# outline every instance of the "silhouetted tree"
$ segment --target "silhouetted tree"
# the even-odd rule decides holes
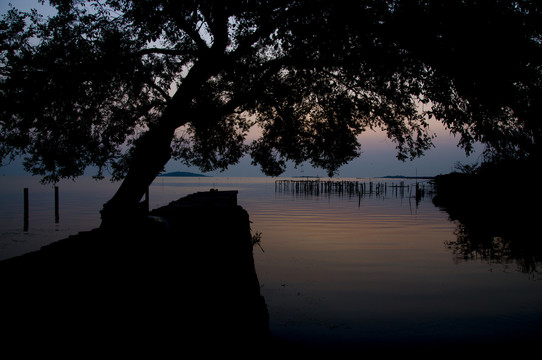
[[[535,1],[424,1],[420,0],[306,1],[281,0],[253,1],[104,0],[100,1],[50,0],[57,13],[46,19],[34,12],[9,11],[0,22],[0,119],[1,159],[24,155],[26,169],[48,181],[79,176],[89,165],[98,168],[97,177],[109,168],[123,184],[101,212],[105,224],[111,216],[131,215],[149,185],[172,157],[206,171],[226,168],[248,153],[267,175],[282,174],[288,161],[300,164],[307,161],[334,174],[344,164],[361,154],[357,136],[367,128],[382,128],[397,145],[399,159],[415,158],[432,146],[427,126],[427,116],[434,116],[461,137],[461,144],[468,153],[476,140],[485,143],[493,154],[528,155],[540,146],[541,68],[541,10]],[[248,145],[245,140],[248,131],[257,125],[262,136]]]

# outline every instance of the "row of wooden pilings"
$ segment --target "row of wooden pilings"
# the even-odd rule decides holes
[[[301,180],[281,179],[275,181],[275,192],[291,192],[297,194],[315,195],[336,193],[337,194],[345,194],[351,196],[363,196],[367,195],[384,196],[388,195],[388,190],[393,195],[397,197],[412,196],[413,190],[415,198],[424,197],[426,190],[426,183],[417,183],[408,185],[403,181],[397,184],[384,182],[341,180],[322,180],[318,179],[314,180],[305,179]]]

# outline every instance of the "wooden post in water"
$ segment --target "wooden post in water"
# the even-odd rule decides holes
[[[57,186],[54,187],[55,205],[55,223],[59,223],[59,187]]]
[[[24,222],[23,229],[26,233],[28,231],[29,221],[29,195],[28,188],[24,188]]]

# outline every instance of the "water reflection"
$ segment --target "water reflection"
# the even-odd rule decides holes
[[[527,274],[534,280],[542,279],[542,244],[538,237],[540,230],[538,226],[539,216],[538,205],[542,199],[540,192],[535,191],[529,194],[517,192],[516,188],[523,188],[520,178],[514,179],[516,170],[498,174],[488,174],[475,177],[459,173],[438,176],[435,180],[437,191],[432,203],[447,213],[450,220],[458,224],[455,231],[456,239],[445,243],[447,247],[454,254],[456,263],[474,261],[481,261],[491,265],[493,270],[516,271]]]
[[[456,222],[457,227],[454,233],[457,236],[455,240],[445,242],[446,247],[454,254],[454,259],[457,263],[469,261],[483,261],[502,271],[517,271],[527,274],[534,280],[542,280],[542,245],[537,236],[539,230],[537,225],[525,211],[530,213],[531,209],[505,208],[499,206],[495,209],[482,209],[478,206],[473,206],[478,210],[474,211],[455,206],[441,206],[447,212],[451,221]],[[441,205],[437,199],[434,205]]]
[[[384,199],[397,198],[408,200],[411,213],[414,204],[417,210],[421,201],[427,198],[432,199],[434,205],[449,213],[449,220],[457,224],[454,240],[444,240],[444,245],[454,255],[455,264],[468,261],[483,261],[493,266],[500,265],[503,271],[517,271],[528,274],[534,279],[542,279],[542,243],[533,238],[537,235],[531,209],[506,208],[507,201],[500,201],[496,208],[495,203],[482,200],[467,202],[443,202],[437,197],[433,182],[429,179],[404,181],[400,179],[395,181],[346,179],[336,180],[306,179],[283,179],[275,181],[275,192],[282,195],[291,195],[297,199],[308,199],[321,196],[341,198],[359,202],[357,207],[361,207],[363,199],[372,197]],[[311,224],[304,230],[306,235],[310,229]]]
[[[254,251],[263,294],[269,307],[272,333],[282,338],[316,347],[345,348],[358,348],[398,346],[412,346],[472,344],[487,346],[531,339],[540,335],[538,327],[542,318],[540,282],[524,281],[525,275],[517,271],[497,272],[494,264],[489,261],[466,261],[462,256],[469,253],[468,246],[481,247],[468,242],[464,231],[473,229],[433,204],[434,193],[431,184],[419,182],[416,193],[416,181],[387,181],[387,185],[377,185],[378,180],[373,181],[372,192],[368,179],[363,186],[354,179],[342,184],[301,183],[299,179],[291,179],[289,183],[275,184],[274,197],[249,205],[254,228],[261,232],[264,252]],[[493,254],[517,255],[514,245],[494,245]],[[508,258],[505,263],[501,255],[502,266],[519,263],[518,258]],[[474,251],[473,259],[482,259]],[[494,236],[491,241],[501,241]]]

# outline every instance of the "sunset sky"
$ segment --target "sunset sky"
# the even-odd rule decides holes
[[[429,130],[433,132],[438,136],[433,140],[435,147],[426,152],[424,156],[411,161],[399,161],[396,157],[397,152],[394,143],[386,137],[385,133],[368,130],[360,136],[360,140],[362,147],[362,154],[352,162],[340,168],[336,177],[376,177],[393,175],[416,176],[432,176],[452,172],[457,161],[463,164],[481,163],[482,146],[475,146],[476,151],[471,156],[467,157],[463,149],[456,147],[459,139],[452,136],[440,123],[432,121]],[[232,166],[224,172],[217,171],[206,173],[206,175],[223,177],[264,176],[259,169],[251,164],[251,159],[247,156],[239,164]],[[288,167],[286,172],[281,176],[312,176],[327,177],[326,171],[319,169],[314,169],[308,163],[296,169],[293,165]],[[16,161],[0,168],[0,176],[7,175],[25,175],[20,161]],[[177,171],[202,172],[197,168],[190,168],[176,161],[170,161],[166,167],[167,172]],[[88,170],[88,175],[93,175],[92,169]]]
[[[411,161],[397,161],[395,145],[383,132],[376,132],[368,130],[360,136],[360,140],[362,147],[362,154],[352,162],[340,168],[337,177],[376,177],[392,175],[417,176],[433,176],[448,173],[454,170],[454,165],[458,162],[465,164],[481,163],[482,146],[475,146],[476,151],[467,158],[463,149],[457,147],[459,139],[449,134],[440,123],[432,122],[429,129],[438,136],[433,140],[435,146],[422,157]],[[263,176],[258,167],[252,166],[250,158],[246,158],[239,164],[231,167],[224,172],[213,172],[208,174],[215,176]],[[282,176],[314,176],[327,177],[326,171],[319,169],[315,169],[308,164],[296,169],[291,165]],[[177,162],[172,161],[166,166],[166,171],[184,171],[201,172],[196,168],[189,168]]]

